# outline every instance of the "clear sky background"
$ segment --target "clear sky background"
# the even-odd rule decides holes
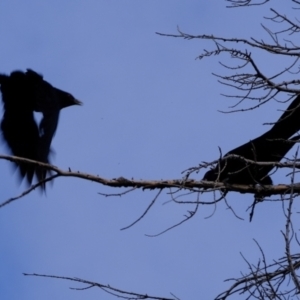
[[[70,107],[61,112],[59,127],[52,144],[56,153],[52,160],[53,164],[63,169],[78,170],[108,178],[122,177],[141,179],[170,179],[181,178],[181,171],[204,161],[211,161],[218,158],[220,145],[224,153],[268,130],[262,123],[275,121],[286,106],[273,102],[251,112],[232,114],[222,114],[217,110],[225,110],[236,101],[222,97],[221,93],[235,93],[235,91],[220,85],[212,73],[227,73],[218,63],[221,57],[212,57],[200,61],[194,59],[205,49],[214,49],[213,44],[208,41],[175,39],[158,36],[154,32],[175,33],[178,25],[182,31],[194,34],[211,34],[229,37],[248,37],[268,38],[259,23],[273,26],[262,17],[271,14],[269,8],[274,7],[286,13],[292,12],[286,1],[271,1],[270,5],[245,9],[226,9],[226,2],[218,0],[202,1],[153,0],[149,1],[107,1],[97,0],[75,1],[2,0],[0,4],[0,72],[8,74],[13,70],[30,68],[44,75],[45,79],[55,86],[71,93],[85,104],[81,107]],[[170,203],[162,205],[171,198],[164,193],[156,204],[140,222],[126,231],[119,230],[138,218],[153,199],[155,192],[134,192],[120,198],[105,198],[97,193],[117,193],[120,189],[109,189],[95,183],[72,178],[60,178],[48,187],[46,196],[36,191],[0,210],[0,299],[46,300],[59,299],[116,299],[100,290],[73,291],[69,287],[83,287],[71,282],[23,276],[22,272],[30,272],[83,278],[130,291],[167,297],[172,293],[181,299],[211,299],[230,286],[225,279],[239,276],[240,272],[249,270],[240,253],[253,263],[259,258],[259,251],[253,239],[259,241],[269,261],[284,255],[284,241],[280,232],[284,225],[281,203],[264,202],[257,207],[253,222],[249,223],[249,214],[246,210],[253,200],[252,196],[229,194],[228,201],[243,220],[237,219],[222,202],[215,207],[200,207],[196,216],[185,224],[156,238],[149,238],[144,234],[155,234],[180,221],[192,207]],[[21,193],[26,186],[20,184],[10,162],[0,160],[0,202]],[[258,56],[262,68],[267,74],[276,69],[275,65]],[[290,182],[282,175],[274,175],[274,183]],[[1,143],[0,153],[7,154],[7,149]],[[213,199],[213,195],[205,194],[202,199]],[[229,62],[229,57],[223,56],[222,61]],[[202,179],[202,172],[194,179]]]

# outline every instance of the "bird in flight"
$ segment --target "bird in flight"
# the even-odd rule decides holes
[[[2,94],[3,108],[3,117],[1,123],[2,136],[8,147],[13,155],[45,163],[49,163],[49,157],[51,142],[57,128],[60,110],[66,107],[74,105],[81,105],[82,103],[76,99],[70,94],[55,87],[43,79],[43,76],[28,68],[26,72],[18,71],[14,71],[9,75],[0,74],[0,89]],[[40,181],[45,179],[48,173],[45,169],[29,164],[19,162],[15,164],[19,169],[22,178],[26,178],[28,183],[31,184],[34,176]],[[34,112],[40,112],[43,116],[38,126],[34,118]],[[45,184],[41,184],[41,188],[45,191]]]
[[[255,139],[248,142],[226,153],[223,158],[225,158],[230,155],[234,154],[247,159],[258,162],[279,162],[293,146],[295,142],[300,140],[300,135],[289,138],[293,135],[300,129],[300,96],[297,96],[270,130]],[[249,164],[241,159],[235,158],[229,158],[226,160],[220,160],[216,167],[206,172],[202,180],[224,182],[232,184],[238,184],[253,185],[257,184],[270,185],[272,184],[272,180],[268,173],[275,167],[271,166],[261,166],[253,164]]]

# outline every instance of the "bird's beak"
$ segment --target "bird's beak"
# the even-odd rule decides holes
[[[82,105],[84,104],[80,101],[76,99],[74,99],[74,104],[77,105]]]

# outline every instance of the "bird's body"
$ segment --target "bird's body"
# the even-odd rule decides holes
[[[0,74],[0,82],[4,111],[1,126],[2,135],[13,155],[38,161],[48,163],[51,142],[56,130],[58,122],[60,109],[73,105],[82,104],[68,93],[54,87],[46,81],[37,73],[31,70],[27,70],[27,72],[17,71],[12,72],[9,76]],[[26,177],[30,184],[35,174],[39,181],[45,179],[46,171],[32,165],[24,163],[17,163],[22,177]],[[34,118],[34,112],[41,112],[44,116],[38,126]],[[42,188],[46,187],[42,184]]]
[[[248,142],[230,151],[224,155],[224,158],[232,154],[257,162],[279,162],[293,146],[296,140],[300,140],[300,135],[294,137],[289,140],[287,140],[300,129],[300,96],[298,96],[269,131],[255,139]],[[210,170],[204,175],[203,180],[212,181],[216,181],[240,184],[258,184],[269,185],[273,183],[268,173],[273,169],[273,166],[259,166],[254,164],[250,164],[238,158],[229,158],[227,159],[223,159],[218,163],[216,167]]]

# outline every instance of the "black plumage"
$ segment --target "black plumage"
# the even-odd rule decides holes
[[[0,74],[0,82],[4,112],[1,124],[2,135],[13,155],[38,161],[49,163],[49,155],[51,142],[57,128],[60,109],[73,105],[78,105],[82,104],[70,94],[54,87],[43,79],[41,75],[29,69],[25,72],[19,71],[12,72],[9,76]],[[42,168],[24,163],[17,163],[22,178],[26,177],[28,182],[31,183],[35,174],[39,181],[45,179],[47,172]],[[38,126],[34,118],[34,112],[41,112],[44,116]],[[42,185],[43,190],[46,187]]]
[[[294,137],[289,140],[287,140],[300,129],[300,96],[297,96],[287,109],[269,131],[255,139],[248,142],[230,151],[224,155],[224,158],[230,154],[234,154],[253,161],[260,162],[279,162],[293,146],[296,140],[300,140],[300,135]],[[246,162],[236,158],[228,158],[227,160],[223,160],[214,168],[210,170],[204,175],[203,180],[212,181],[217,181],[231,183],[251,185],[254,184],[272,185],[272,181],[268,173],[274,168],[271,166],[260,166],[252,164],[247,164]]]

